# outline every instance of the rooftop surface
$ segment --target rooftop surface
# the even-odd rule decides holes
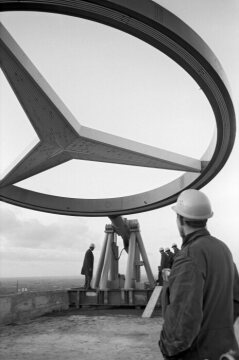
[[[14,359],[35,360],[94,360],[108,359],[115,360],[125,359],[136,360],[143,360],[163,359],[158,346],[159,336],[162,324],[162,318],[159,312],[155,311],[152,317],[147,319],[141,317],[143,310],[137,309],[115,309],[99,310],[88,308],[85,309],[73,310],[40,317],[25,323],[21,323],[0,327],[0,359],[13,360]]]

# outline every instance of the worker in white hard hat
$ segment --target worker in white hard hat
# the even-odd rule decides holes
[[[168,289],[164,292],[165,296],[164,322],[160,337],[159,345],[164,359],[179,360],[205,359],[218,360],[222,354],[231,350],[238,351],[238,346],[235,336],[233,326],[235,319],[239,314],[239,276],[230,251],[224,243],[211,235],[207,229],[207,222],[213,215],[210,201],[203,192],[191,188],[182,192],[179,196],[176,205],[172,207],[177,216],[177,226],[182,239],[182,248],[175,258],[168,281]]]
[[[157,282],[159,285],[163,285],[162,270],[167,267],[167,256],[165,252],[163,247],[161,247],[160,246],[159,251],[161,255],[160,267],[159,265],[158,268],[158,278]]]
[[[171,268],[173,263],[174,255],[170,250],[169,246],[168,248],[167,246],[165,249],[165,252],[167,256],[167,261],[166,268],[172,269]]]
[[[179,251],[178,247],[176,243],[173,243],[172,246],[172,248],[174,252],[174,256],[176,256],[176,255],[180,250]]]
[[[167,256],[165,252],[163,247],[161,247],[160,246],[159,251],[161,255],[161,260],[160,265],[161,269],[165,268],[167,260]]]
[[[86,252],[84,258],[83,265],[81,270],[81,274],[85,276],[85,282],[84,287],[86,291],[91,290],[91,283],[93,275],[94,259],[93,250],[94,252],[95,244],[93,243],[91,243],[88,250]]]

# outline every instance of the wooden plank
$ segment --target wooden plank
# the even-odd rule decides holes
[[[147,318],[151,317],[157,302],[161,293],[162,287],[163,286],[155,286],[154,290],[143,313],[142,316],[143,318]]]
[[[239,346],[239,318],[238,316],[234,324],[234,327],[235,335]]]

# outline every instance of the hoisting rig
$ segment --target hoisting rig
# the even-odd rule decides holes
[[[119,216],[114,217],[110,217],[111,223],[105,226],[105,236],[95,276],[93,284],[94,291],[87,291],[83,289],[73,289],[69,291],[70,301],[71,305],[78,307],[86,305],[99,305],[122,306],[144,306],[147,304],[155,285],[155,280],[149,262],[140,231],[138,220],[128,220]],[[117,244],[117,234],[123,238],[124,248],[128,255],[125,275],[119,274],[119,248]],[[143,283],[141,280],[141,267],[144,265],[148,281]]]

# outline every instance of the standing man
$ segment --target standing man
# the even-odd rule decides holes
[[[163,269],[166,267],[167,263],[167,256],[164,250],[165,249],[161,247],[160,246],[159,251],[161,255],[161,260],[160,264],[162,270]]]
[[[213,214],[209,200],[201,191],[190,189],[182,192],[179,196],[176,204],[173,208],[177,215],[177,225],[182,241],[182,249],[175,258],[169,279],[167,291],[165,291],[165,301],[164,322],[160,337],[159,346],[165,359],[178,360],[201,360],[205,359],[218,360],[221,355],[231,350],[239,351],[235,336],[233,326],[234,320],[239,314],[238,308],[233,304],[239,304],[239,288],[238,273],[233,261],[231,253],[227,246],[221,241],[211,235],[206,227],[207,221]]]
[[[163,285],[162,271],[166,266],[167,268],[167,256],[165,252],[163,247],[161,247],[160,246],[159,251],[161,255],[161,259],[160,266],[158,268],[158,281],[157,281],[159,285]]]
[[[165,249],[165,252],[168,257],[167,260],[167,264],[166,268],[170,268],[171,269],[173,264],[174,256],[174,255],[167,246]]]
[[[93,251],[95,247],[94,243],[92,243],[89,248],[86,252],[85,255],[81,272],[82,275],[85,275],[85,283],[84,288],[87,290],[91,289],[91,281],[93,276],[93,272],[94,258]]]
[[[173,243],[172,246],[172,248],[174,252],[174,256],[176,256],[176,255],[180,250],[178,248],[176,243]]]

